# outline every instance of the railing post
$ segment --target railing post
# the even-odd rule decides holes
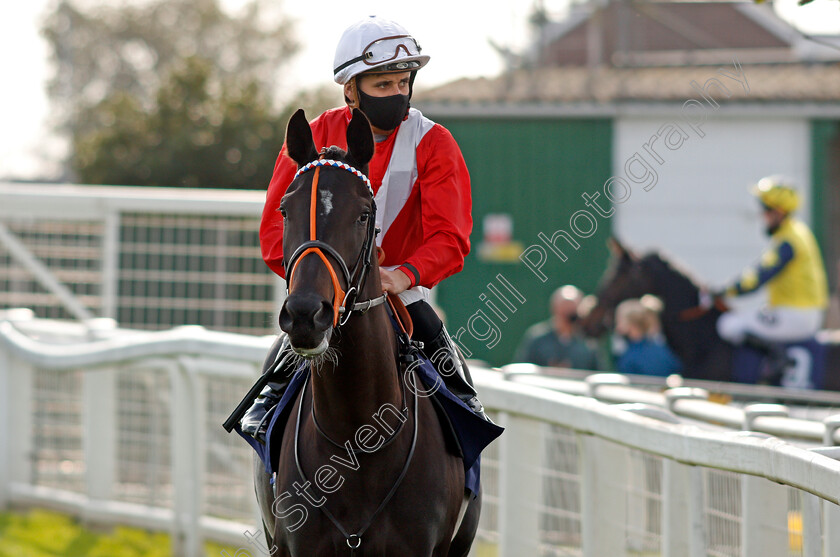
[[[513,557],[538,555],[539,539],[539,509],[542,499],[542,479],[540,471],[543,464],[543,448],[545,441],[544,424],[512,414],[502,412],[499,417],[500,425],[506,428],[505,434],[499,439],[500,463],[500,478],[499,493],[501,504],[499,508],[499,555],[503,557]]]
[[[4,458],[6,463],[4,492],[8,490],[9,484],[14,483],[28,484],[32,482],[32,457],[33,420],[32,411],[34,370],[31,365],[5,352],[4,360],[6,369],[6,383],[7,403],[0,411],[3,415],[4,424],[0,428],[5,430],[7,436],[7,444],[1,446],[7,447],[7,454]]]
[[[6,350],[0,350],[0,509],[4,509],[8,506],[9,498],[8,491],[10,480],[11,453],[10,448],[14,438],[12,434],[12,416],[10,410],[12,396],[11,385],[11,357]]]
[[[626,556],[627,496],[626,490],[628,459],[628,448],[588,434],[580,434],[580,464],[582,492],[581,499],[582,510],[581,519],[583,555],[587,557],[598,557],[602,556],[621,557]]]
[[[171,416],[172,445],[171,450],[174,497],[174,508],[175,520],[173,525],[172,542],[173,554],[183,557],[200,557],[204,556],[200,524],[202,505],[202,490],[204,478],[204,430],[206,421],[203,383],[194,372],[191,360],[187,357],[180,357],[176,366],[172,365],[171,376],[173,399],[179,403],[172,407]]]
[[[840,506],[829,501],[823,501],[823,522],[824,542],[824,556],[840,555]],[[833,447],[837,445],[837,441],[835,435],[840,426],[840,414],[836,414],[824,419],[825,431],[823,442],[825,446]]]
[[[788,504],[786,487],[761,477],[742,476],[741,556],[746,557],[787,557],[789,543],[787,525]]]
[[[840,506],[829,501],[823,501],[823,532],[825,533],[824,552],[824,556],[838,555],[840,551]]]
[[[663,459],[662,557],[703,557],[707,555],[706,548],[704,509],[704,496],[702,470],[697,467],[684,465],[669,459]]]
[[[116,370],[111,368],[83,372],[82,377],[82,401],[83,449],[85,465],[85,474],[88,497],[93,500],[108,501],[113,500],[116,477],[117,443],[117,383]]]
[[[120,215],[118,211],[112,210],[105,215],[103,230],[101,285],[101,316],[113,319],[118,319],[119,252],[120,238]]]
[[[802,557],[823,557],[822,547],[821,526],[820,522],[821,518],[820,513],[821,498],[803,491],[799,493],[802,511],[801,517],[802,531]]]
[[[741,555],[745,557],[760,555],[764,557],[787,557],[789,543],[787,527],[788,522],[787,517],[788,505],[786,488],[767,479],[754,476],[743,476],[741,480],[742,517],[741,524]],[[752,404],[744,408],[744,423],[742,427],[746,431],[754,431],[755,420],[762,417],[788,417],[789,411],[785,406],[777,404]],[[763,434],[753,434],[763,437],[768,437]]]

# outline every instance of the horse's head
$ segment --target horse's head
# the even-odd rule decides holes
[[[618,240],[611,238],[609,244],[613,257],[601,281],[596,294],[597,301],[582,318],[581,327],[587,336],[598,337],[613,327],[614,311],[617,305],[627,299],[640,297],[645,294],[652,292],[653,287],[651,275],[646,272],[644,262],[631,251],[623,246]]]
[[[361,111],[355,109],[347,130],[348,152],[333,146],[318,152],[313,141],[311,129],[302,110],[298,110],[289,121],[286,136],[288,155],[297,163],[298,171],[281,202],[284,230],[283,249],[289,294],[282,307],[279,319],[281,329],[288,334],[293,350],[305,357],[317,357],[328,348],[333,329],[348,316],[358,295],[365,289],[366,278],[371,275],[367,290],[374,288],[381,295],[378,272],[370,273],[376,267],[375,244],[375,205],[371,188],[366,176],[369,162],[374,152],[374,141],[369,123]]]

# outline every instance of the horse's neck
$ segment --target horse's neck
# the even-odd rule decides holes
[[[694,307],[698,304],[699,287],[688,277],[675,270],[670,269],[667,276],[654,277],[654,287],[652,293],[661,299],[663,304],[663,312],[664,316],[671,317],[677,315],[684,310]]]
[[[379,413],[384,405],[389,404],[401,409],[402,401],[397,364],[397,352],[394,332],[384,306],[379,306],[364,314],[352,315],[346,324],[342,326],[336,348],[337,361],[325,363],[312,374],[314,409],[319,423],[333,437],[350,438],[361,425],[373,425],[373,417]]]
[[[672,269],[673,276],[661,277],[657,280],[654,294],[658,296],[663,301],[662,323],[663,331],[670,345],[680,357],[686,360],[693,360],[698,349],[708,345],[711,339],[715,337],[715,320],[706,315],[696,318],[686,318],[683,312],[697,307],[699,303],[699,295],[700,287],[689,277]],[[687,366],[691,362],[685,362]]]

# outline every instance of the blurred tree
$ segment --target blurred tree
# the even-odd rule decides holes
[[[97,6],[83,11],[71,0],[60,0],[42,29],[52,48],[56,71],[49,85],[49,95],[57,113],[60,128],[71,141],[70,166],[78,181],[99,184],[265,188],[282,142],[286,119],[301,103],[313,112],[325,108],[331,100],[322,89],[296,96],[285,109],[277,109],[271,92],[276,90],[278,72],[297,50],[289,23],[277,14],[265,16],[264,1],[254,0],[235,17],[221,10],[218,0],[155,0],[117,7]],[[267,27],[265,20],[279,22]]]

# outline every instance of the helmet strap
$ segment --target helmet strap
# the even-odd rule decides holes
[[[412,97],[413,93],[413,87],[415,79],[417,74],[417,70],[415,69],[410,72],[409,85],[409,102]]]

